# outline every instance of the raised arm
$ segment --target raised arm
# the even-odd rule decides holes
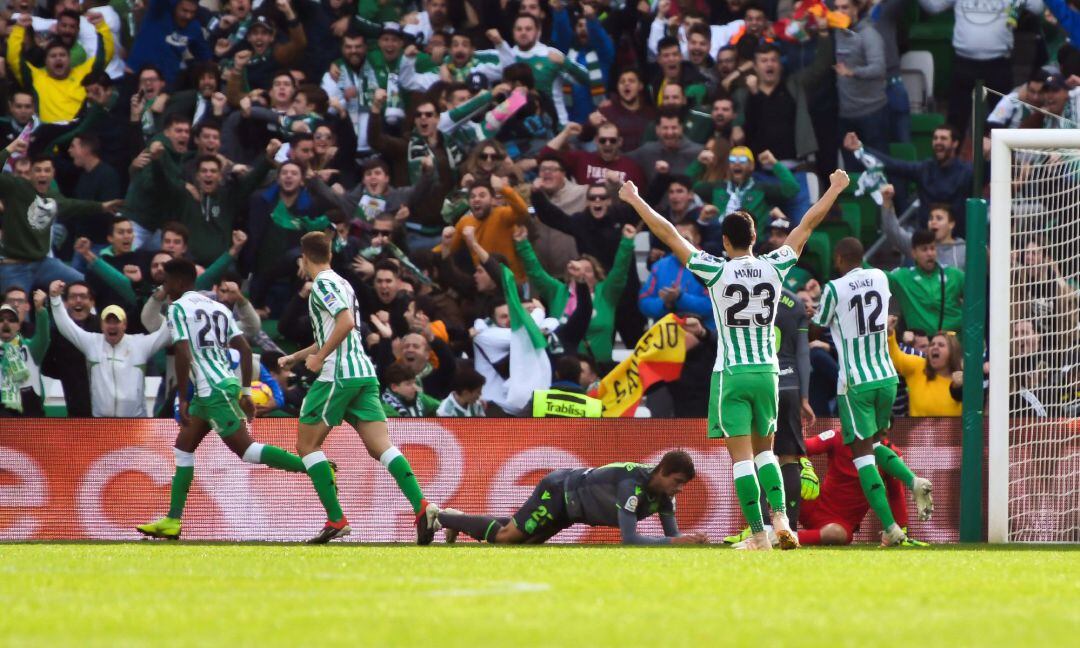
[[[62,302],[61,295],[64,288],[64,282],[56,280],[50,284],[49,293],[53,318],[61,335],[68,340],[78,349],[85,354],[93,345],[95,334],[86,331],[79,327],[71,318]]]
[[[838,169],[830,175],[830,186],[825,193],[806,213],[797,227],[792,230],[787,239],[786,244],[794,251],[796,255],[800,255],[811,234],[826,216],[839,196],[851,181],[845,171]]]
[[[632,207],[653,234],[674,253],[681,264],[685,265],[693,254],[698,251],[696,247],[684,238],[676,229],[673,224],[650,207],[640,196],[634,183],[628,181],[619,189],[619,198]]]

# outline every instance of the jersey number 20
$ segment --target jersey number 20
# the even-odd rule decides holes
[[[196,343],[198,347],[205,348],[214,346],[225,347],[227,343],[228,319],[224,313],[217,311],[210,313],[200,309],[195,312],[195,319],[202,325],[196,337]]]
[[[760,299],[765,311],[753,314],[753,323],[758,326],[769,326],[773,323],[776,297],[775,289],[771,284],[763,283],[754,286],[752,291],[739,284],[731,284],[726,287],[724,293],[725,297],[737,301],[726,310],[725,322],[727,327],[751,327],[751,318],[739,317],[749,304],[751,296]]]

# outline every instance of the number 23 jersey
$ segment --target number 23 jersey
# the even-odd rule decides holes
[[[797,256],[791,247],[785,245],[772,252],[759,256],[744,256],[727,261],[698,250],[688,259],[687,268],[704,283],[710,295],[718,336],[718,348],[714,371],[778,371],[774,322],[783,279],[797,260]]]
[[[242,334],[230,310],[220,303],[195,291],[188,291],[168,307],[167,323],[173,343],[187,340],[192,358],[191,379],[198,397],[209,397],[214,389],[222,389],[227,385],[239,382],[230,366],[228,341]]]

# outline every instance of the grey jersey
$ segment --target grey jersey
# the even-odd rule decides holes
[[[599,526],[619,527],[618,513],[622,509],[634,514],[639,521],[655,514],[674,515],[674,500],[666,496],[653,496],[646,490],[653,466],[627,462],[610,464],[601,467],[569,471],[564,483],[567,512],[571,522]]]
[[[777,352],[779,367],[779,389],[799,389],[799,382],[797,363],[797,348],[798,336],[802,333],[807,331],[809,320],[802,300],[794,293],[784,288],[777,302],[777,310],[774,327],[775,334],[778,343]]]

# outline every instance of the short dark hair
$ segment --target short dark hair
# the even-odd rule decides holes
[[[957,127],[951,124],[945,123],[934,128],[933,132],[944,130],[949,131],[951,138],[955,141],[961,141],[962,137],[961,132]]]
[[[696,472],[692,458],[686,451],[680,450],[672,450],[664,454],[659,463],[655,467],[653,472],[663,475],[669,475],[675,473],[685,474],[689,481],[696,477]]]
[[[65,300],[67,297],[72,287],[82,287],[86,289],[91,300],[96,300],[96,295],[94,289],[86,281],[74,281],[65,285],[62,296]]]
[[[93,156],[100,156],[101,142],[100,138],[96,133],[90,132],[81,132],[72,139],[78,139],[83,147],[87,149]]]
[[[557,152],[551,151],[552,152],[541,153],[537,158],[537,169],[542,164],[546,162],[552,162],[558,164],[561,169],[564,173],[568,173],[568,168],[566,163],[563,159]]]
[[[677,38],[672,36],[665,36],[658,41],[657,46],[657,52],[674,47],[681,47]]]
[[[93,71],[82,79],[81,86],[85,88],[91,85],[100,85],[104,88],[110,88],[113,84],[112,80],[105,71],[93,72]],[[18,92],[25,92],[23,91],[15,91]]]
[[[534,24],[537,30],[540,31],[542,30],[542,24],[539,18],[534,15],[525,13],[520,13],[514,18],[514,23],[523,18],[531,20]]]
[[[372,157],[364,162],[361,167],[362,176],[364,175],[369,171],[380,168],[388,175],[390,174],[390,166],[385,160],[380,157]]]
[[[222,125],[221,122],[214,118],[203,118],[194,128],[192,134],[194,138],[199,138],[204,130],[215,130],[220,133],[222,129]]]
[[[168,221],[162,227],[162,233],[169,232],[173,232],[181,237],[185,244],[187,244],[190,238],[190,230],[182,223],[175,221]]]
[[[302,93],[310,103],[314,105],[316,113],[320,114],[325,113],[328,107],[329,99],[327,94],[319,85],[305,83],[298,88],[298,94]]]
[[[54,49],[58,48],[63,50],[70,55],[70,51],[67,45],[57,38],[53,38],[48,42],[44,48],[44,52],[47,54]]]
[[[487,380],[469,364],[466,362],[460,362],[457,366],[451,385],[452,391],[459,393],[463,391],[473,391],[482,388]]]
[[[947,215],[949,221],[955,223],[956,223],[956,218],[952,206],[948,203],[934,203],[930,205],[928,212],[939,211],[944,211]]]
[[[76,21],[77,23],[80,22],[81,16],[78,12],[72,9],[65,9],[59,13],[56,17],[58,22],[60,18],[66,17],[70,18]]]
[[[236,270],[227,270],[221,275],[215,283],[218,286],[228,282],[236,283],[238,286],[243,284],[243,277]]]
[[[523,85],[531,90],[535,88],[535,77],[529,64],[525,63],[513,63],[503,69],[503,81],[511,84],[516,83]]]
[[[388,259],[382,259],[375,264],[374,269],[374,273],[376,274],[380,271],[388,271],[393,273],[395,277],[401,278],[401,268],[395,261]]]
[[[727,238],[733,247],[739,249],[748,248],[751,244],[755,227],[755,223],[751,214],[743,210],[739,210],[728,214],[724,217],[721,227],[722,235]]]
[[[383,382],[388,386],[396,385],[409,380],[415,380],[416,376],[416,372],[410,368],[400,363],[393,363],[387,367],[383,375]]]
[[[272,351],[266,350],[260,356],[260,362],[263,367],[270,371],[275,371],[279,367],[278,362],[285,354],[279,351]],[[288,385],[280,385],[284,388]]]
[[[691,34],[698,34],[711,41],[712,36],[710,27],[703,23],[693,23],[686,31],[687,40]]]
[[[576,355],[570,354],[565,354],[557,359],[555,365],[555,376],[556,380],[578,383],[580,381],[581,371],[580,359]]]
[[[3,295],[5,300],[9,294],[13,292],[18,291],[23,292],[28,298],[30,294],[29,290],[18,285],[11,285],[3,290]]]
[[[314,141],[313,133],[302,132],[292,133],[289,142],[292,147],[301,142],[308,141]]]
[[[301,239],[300,244],[302,256],[315,263],[328,263],[331,257],[331,240],[325,233],[318,231],[314,231],[306,233]]]
[[[136,76],[137,80],[141,76],[143,72],[150,71],[154,72],[157,76],[159,80],[164,80],[164,75],[161,69],[157,66],[153,64],[146,64],[140,68]]]
[[[196,170],[200,168],[202,164],[206,162],[210,162],[216,164],[220,170],[222,167],[222,163],[220,158],[215,155],[209,154],[199,155],[196,161]]]
[[[767,54],[774,53],[779,56],[783,56],[781,50],[775,42],[764,41],[754,50],[755,57],[760,54]]]
[[[664,119],[677,119],[681,125],[682,121],[682,109],[678,106],[666,105],[661,107],[658,113],[658,121]]]
[[[913,232],[911,240],[911,246],[912,250],[927,245],[932,245],[936,244],[936,238],[933,232],[927,229],[920,229]]]
[[[163,131],[178,123],[184,123],[190,125],[192,120],[189,116],[179,112],[173,112],[166,115],[163,124]]]
[[[694,182],[687,174],[675,174],[670,176],[669,181],[669,187],[673,184],[678,184],[687,188],[687,189],[692,191],[692,189]]]
[[[865,252],[862,244],[860,240],[854,237],[846,237],[838,240],[834,248],[834,256],[852,267],[858,267],[862,263]]]
[[[197,278],[197,270],[195,264],[187,259],[179,258],[174,258],[165,264],[163,268],[166,278],[175,278],[180,280],[186,285],[194,284]]]

